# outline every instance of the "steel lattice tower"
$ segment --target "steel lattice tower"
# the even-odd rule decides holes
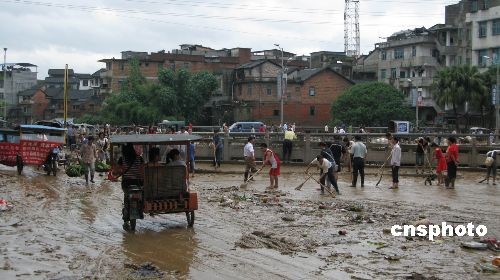
[[[359,17],[359,0],[345,0],[344,25],[344,50],[347,56],[359,57],[360,53],[360,40]]]

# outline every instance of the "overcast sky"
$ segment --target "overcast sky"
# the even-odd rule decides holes
[[[344,0],[311,0],[307,1],[247,0],[120,0],[104,1],[88,0],[84,1],[42,0],[0,0],[0,48],[8,47],[7,62],[28,62],[38,65],[38,79],[44,79],[49,68],[63,68],[66,63],[78,73],[92,73],[105,65],[96,61],[103,58],[119,57],[122,50],[147,51],[172,50],[184,43],[199,44],[217,49],[239,47],[249,47],[254,50],[271,49],[277,42],[286,50],[300,55],[322,50],[344,51]],[[396,31],[418,27],[430,27],[435,24],[444,22],[444,6],[459,1],[445,0],[360,0],[361,53],[368,53],[379,42]]]

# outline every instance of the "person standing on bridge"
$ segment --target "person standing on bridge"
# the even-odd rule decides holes
[[[291,127],[289,127],[285,132],[284,136],[283,147],[283,160],[287,162],[289,162],[290,161],[293,147],[293,142],[291,141],[297,139],[295,132],[293,131]]]

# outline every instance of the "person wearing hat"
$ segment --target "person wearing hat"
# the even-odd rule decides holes
[[[367,154],[367,149],[364,143],[362,143],[360,134],[355,136],[355,141],[351,148],[353,160],[352,162],[353,170],[353,174],[352,183],[351,187],[356,187],[358,175],[359,174],[361,178],[361,187],[364,187],[364,161]]]
[[[244,178],[244,182],[246,182],[250,174],[250,172],[254,173],[258,170],[256,169],[255,156],[254,148],[253,144],[255,143],[255,137],[253,136],[249,136],[248,139],[247,143],[244,147],[244,157],[246,166],[245,169]]]

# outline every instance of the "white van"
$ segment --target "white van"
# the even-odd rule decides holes
[[[252,128],[254,128],[255,132],[258,132],[261,125],[265,125],[261,122],[236,122],[229,127],[229,132],[241,132],[248,133],[252,132]]]

